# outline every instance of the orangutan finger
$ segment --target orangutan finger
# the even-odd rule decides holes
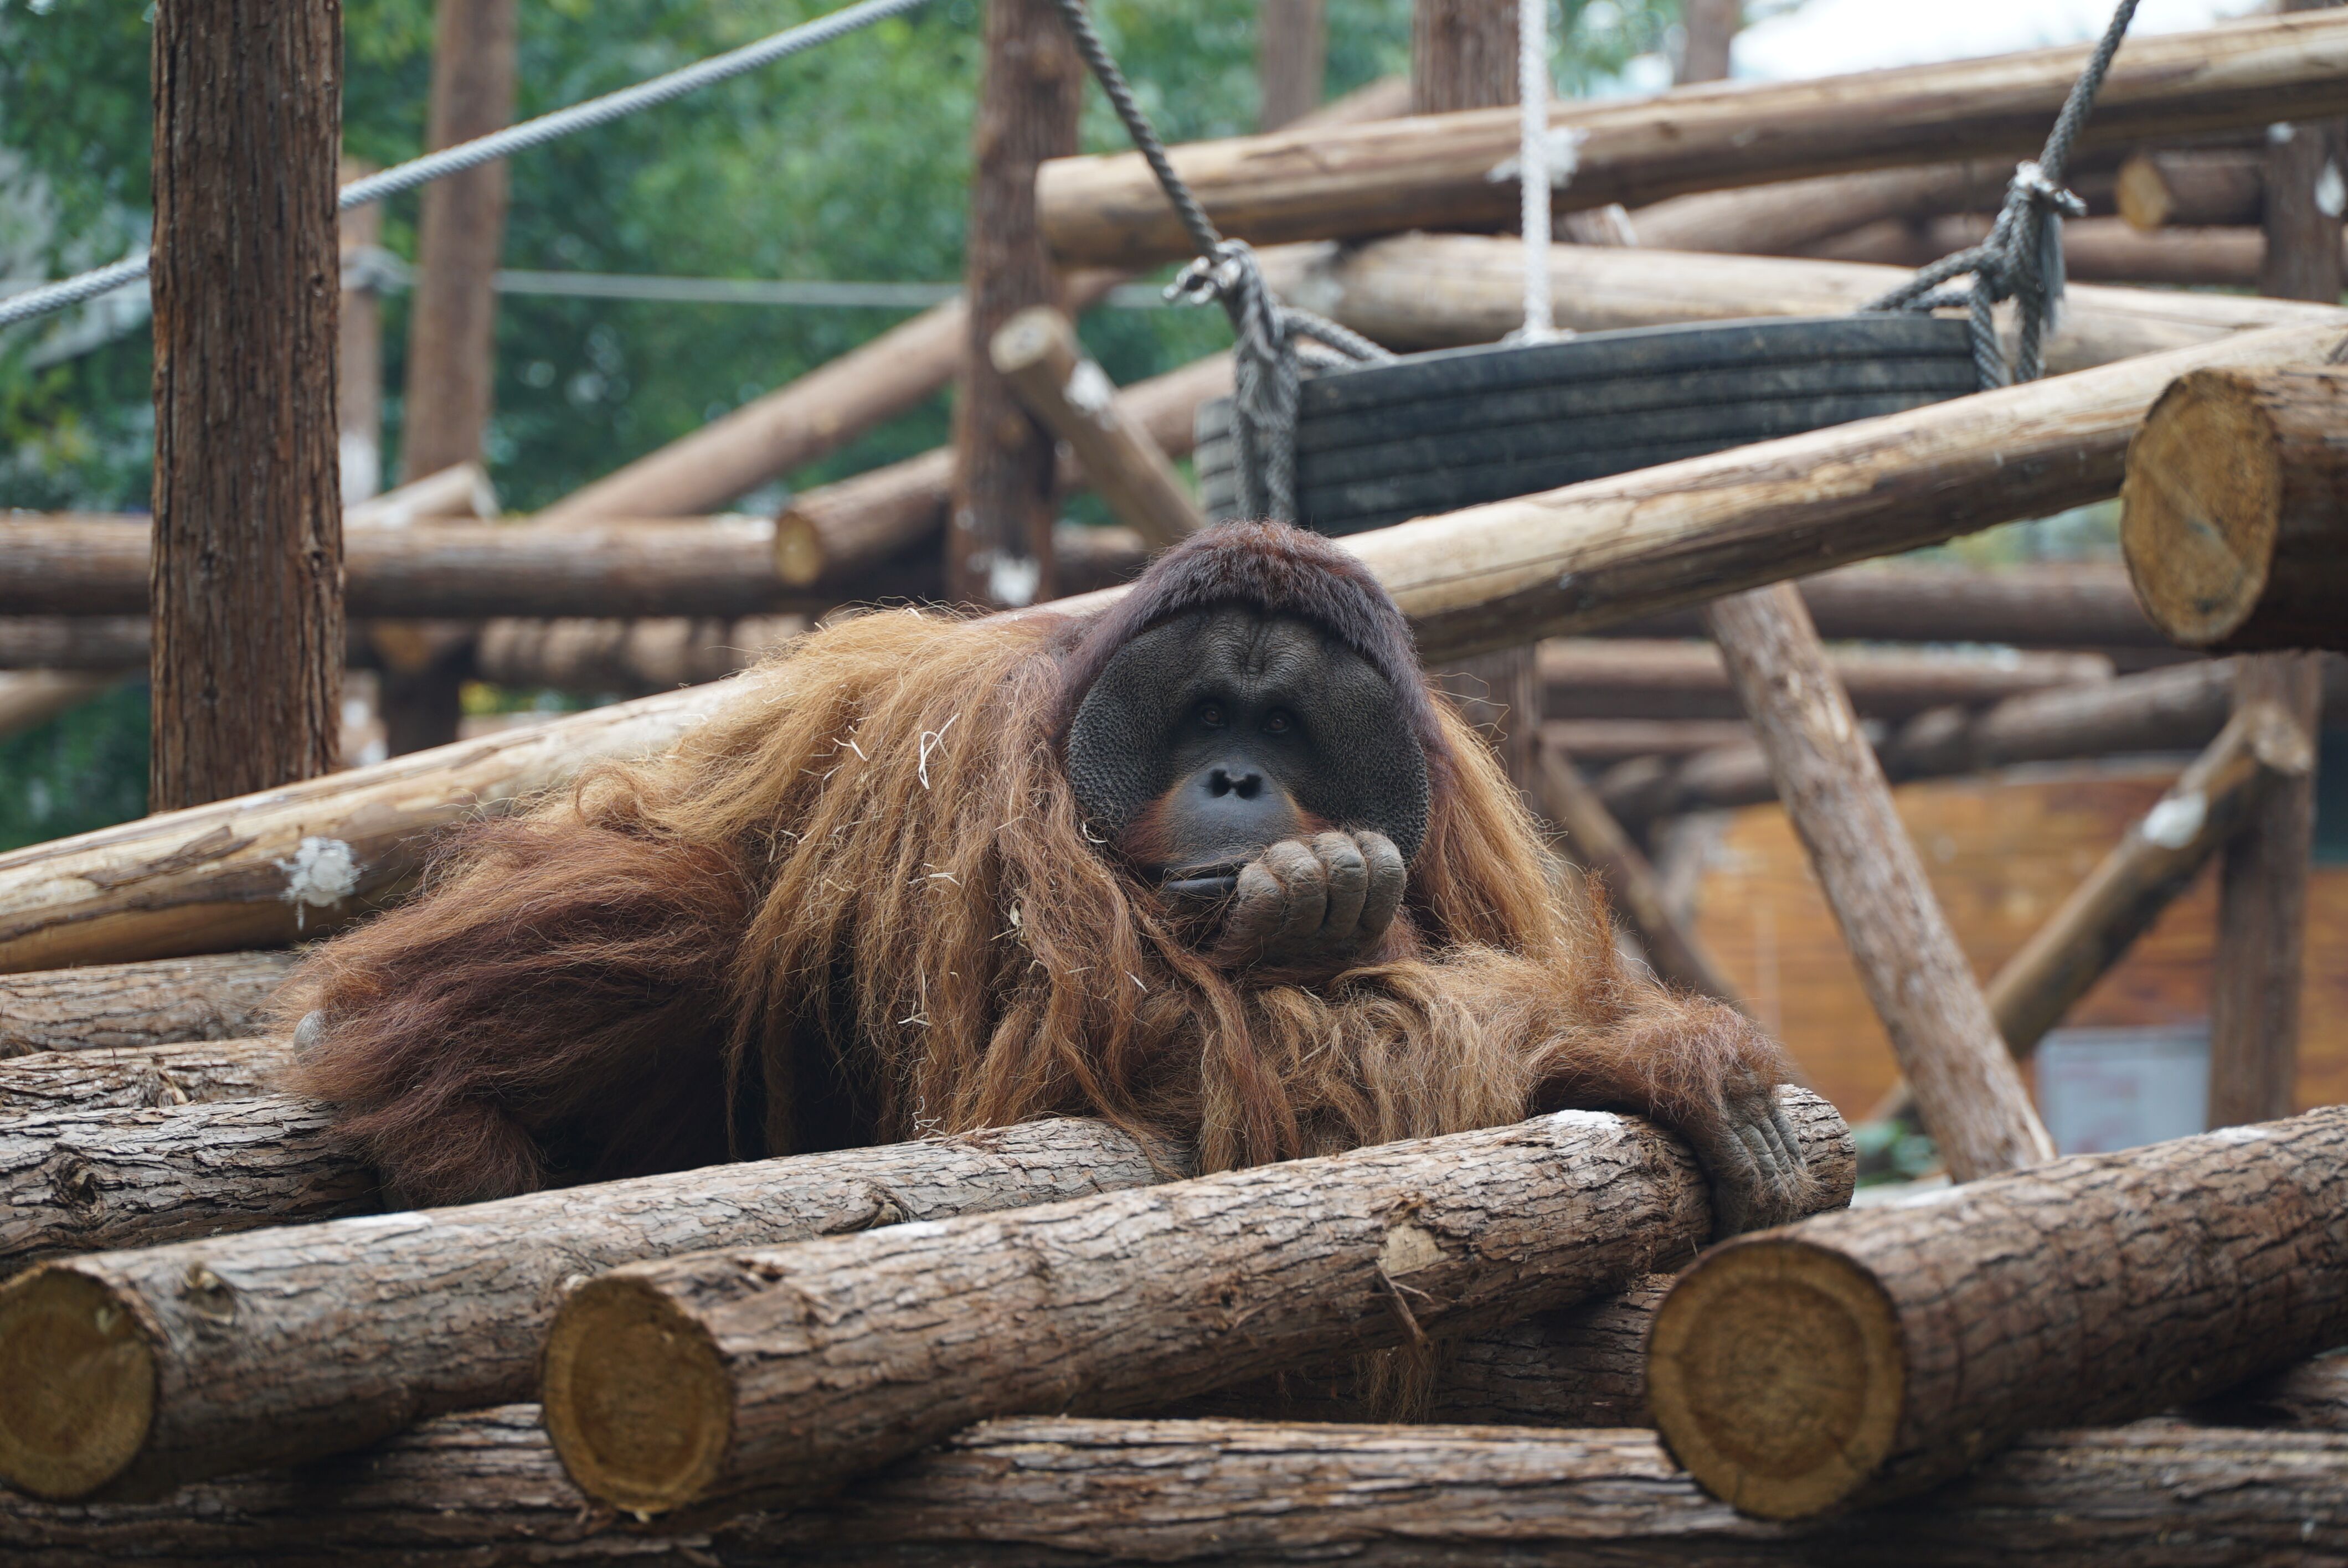
[[[1241,869],[1221,936],[1221,948],[1245,956],[1261,951],[1282,925],[1286,912],[1287,895],[1281,884],[1261,861],[1249,863]]]
[[[1325,939],[1343,941],[1354,937],[1368,891],[1368,869],[1362,853],[1352,838],[1343,833],[1330,832],[1318,835],[1313,842],[1313,851],[1326,870],[1327,907],[1321,931]]]
[[[1283,840],[1265,851],[1261,862],[1283,886],[1286,901],[1284,920],[1270,939],[1274,949],[1290,948],[1311,938],[1321,928],[1327,905],[1327,871],[1307,845],[1298,840]]]
[[[1397,848],[1385,835],[1367,831],[1355,836],[1367,870],[1367,890],[1356,929],[1361,938],[1368,940],[1382,935],[1391,924],[1399,907],[1406,881],[1406,866]]]

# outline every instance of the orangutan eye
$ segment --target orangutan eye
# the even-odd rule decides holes
[[[1220,729],[1225,726],[1224,711],[1219,703],[1210,702],[1201,703],[1198,710],[1198,720],[1202,726],[1211,729]]]
[[[1275,710],[1266,716],[1262,728],[1267,733],[1279,734],[1287,733],[1292,726],[1292,722],[1290,715],[1283,711]]]

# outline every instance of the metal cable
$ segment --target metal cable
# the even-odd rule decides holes
[[[1944,257],[1864,309],[1921,313],[1960,304],[1968,309],[1973,355],[1983,389],[2037,379],[2044,372],[2044,334],[2058,325],[2065,283],[2062,232],[2063,218],[2085,216],[2086,205],[2061,185],[2065,165],[2137,7],[2137,0],[2122,0],[2066,98],[2037,160],[2019,163],[1992,231],[1981,243]],[[1994,306],[2009,297],[2018,302],[2019,333],[2014,364],[2009,372],[1995,330]],[[1943,289],[1944,284],[1969,274],[1972,283],[1963,295]]]
[[[425,184],[675,99],[704,87],[742,75],[925,4],[928,0],[858,0],[857,4],[742,47],[621,90],[518,124],[355,180],[338,191],[338,209],[348,210],[412,190]],[[138,281],[149,272],[150,254],[142,254],[0,301],[0,328],[58,310]]]

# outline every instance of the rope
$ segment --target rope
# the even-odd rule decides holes
[[[1234,328],[1233,464],[1242,515],[1295,521],[1294,435],[1301,383],[1300,361],[1312,353],[1307,338],[1337,352],[1334,356],[1313,354],[1317,363],[1385,363],[1394,357],[1380,346],[1323,316],[1277,301],[1265,281],[1251,246],[1222,236],[1179,174],[1080,0],[1055,0],[1074,43],[1181,221],[1197,256],[1165,290],[1166,298],[1193,304],[1221,303]]]
[[[438,179],[668,102],[832,40],[924,4],[927,0],[860,0],[857,4],[747,46],[627,88],[529,120],[371,175],[340,188],[337,208],[345,210],[399,194]],[[0,328],[62,309],[135,282],[148,275],[151,252],[142,254],[0,301]]]
[[[1509,341],[1537,343],[1557,338],[1550,272],[1552,194],[1547,113],[1550,90],[1547,0],[1518,0],[1519,17],[1520,127],[1519,161],[1523,272],[1523,324]]]
[[[2044,369],[2044,333],[2058,327],[2065,283],[2062,229],[2064,217],[2085,217],[2087,206],[2062,184],[2066,163],[2137,6],[2137,0],[2122,0],[2080,77],[2073,86],[2038,159],[2019,163],[1993,230],[1982,243],[1941,259],[1864,309],[1923,313],[1956,305],[1969,309],[1973,355],[1983,389],[2038,379]],[[2020,329],[2015,362],[2009,373],[1996,333],[1993,306],[2010,297],[2017,302]],[[1961,292],[1942,286],[1969,273],[1972,286]]]

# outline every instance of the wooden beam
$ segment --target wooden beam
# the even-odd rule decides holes
[[[1075,454],[1091,487],[1100,494],[1118,518],[1155,548],[1171,546],[1206,525],[1203,515],[1177,476],[1167,456],[1137,420],[1119,407],[1115,384],[1082,350],[1069,319],[1050,307],[1036,307],[1014,314],[994,335],[988,348],[992,364],[1021,404]]]
[[[1915,1094],[1923,1119],[1955,1180],[1964,1182],[2052,1159],[2054,1149],[1892,803],[1889,785],[1795,590],[1783,583],[1719,600],[1705,613],[1868,995]]]
[[[1852,170],[2035,153],[2090,51],[2084,46],[1790,83],[1691,87],[1648,100],[1556,105],[1550,124],[1580,134],[1576,175],[1557,198],[1567,208],[1653,202],[1672,195]],[[1261,244],[1392,234],[1413,229],[1502,228],[1515,219],[1516,189],[1487,175],[1516,151],[1517,117],[1502,109],[1478,110],[1345,130],[1283,133],[1176,148],[1172,161],[1224,232]],[[2132,38],[2122,49],[2080,138],[2083,150],[2293,118],[2321,118],[2348,109],[2348,23],[2322,15],[2260,18],[2204,31]],[[1148,266],[1187,254],[1187,240],[1138,154],[1056,159],[1038,175],[1038,217],[1054,253],[1070,264]]]
[[[1548,739],[1550,727],[1544,725],[1536,807],[1560,829],[1560,847],[1568,858],[1602,883],[1613,909],[1628,923],[1656,975],[1670,986],[1711,996],[1740,1008],[1744,1005],[1701,938],[1673,915],[1653,866],[1607,811],[1595,791],[1583,780],[1570,753]]]
[[[2348,373],[2314,370],[2250,376],[2208,373],[2180,378],[2157,399],[2131,445],[2122,497],[2122,542],[2129,571],[2148,620],[2183,646],[2223,651],[2298,648],[2348,649]]]
[[[1620,1288],[1711,1232],[1708,1192],[1682,1145],[1643,1121],[1576,1111],[1503,1127],[1310,1158],[1030,1210],[754,1251],[709,1252],[613,1270],[564,1296],[547,1336],[542,1384],[548,1433],[581,1490],[613,1506],[649,1513],[762,1500],[794,1504],[826,1497],[846,1481],[992,1415],[1145,1405],[1265,1376],[1313,1358],[1409,1345]],[[1808,1160],[1825,1173],[1854,1158],[1841,1119],[1815,1094],[1780,1090]]]
[[[1546,641],[1538,650],[1544,718],[1733,718],[1744,713],[1720,651],[1706,641],[1622,639],[1575,639]],[[1844,648],[1826,655],[1857,712],[1863,717],[1901,719],[1949,705],[1980,708],[2022,693],[2111,681],[2114,668],[2106,655],[2078,652],[1975,654],[1904,650]]]
[[[1675,83],[1682,86],[1728,79],[1731,73],[1731,56],[1734,40],[1743,24],[1743,0],[1685,0],[1682,13],[1682,36],[1674,75]]]
[[[368,264],[381,240],[383,203],[370,203],[337,213],[342,282],[336,366],[340,493],[349,526],[348,508],[381,491],[383,477],[383,368],[380,286]],[[376,171],[374,164],[345,157],[338,166],[338,181],[345,185]]]
[[[156,438],[150,807],[165,811],[309,778],[336,766],[343,653],[342,552],[334,366],[337,329],[335,180],[340,135],[341,37],[339,0],[161,0],[154,15],[153,261]]]
[[[545,1329],[570,1281],[627,1263],[708,1248],[741,1248],[1067,1200],[1163,1180],[1135,1140],[1098,1122],[1062,1120],[903,1144],[747,1163],[543,1193],[389,1219],[311,1225],[61,1260],[0,1288],[0,1368],[27,1366],[92,1315],[124,1325],[104,1358],[69,1358],[16,1393],[0,1417],[0,1481],[46,1498],[152,1496],[191,1481],[364,1447],[434,1413],[508,1400],[531,1385]],[[215,1332],[223,1313],[233,1314],[234,1334]]]
[[[2262,223],[2266,159],[2258,152],[2236,149],[2137,152],[2120,167],[2115,184],[2115,200],[2119,215],[2133,228],[2149,231],[2167,227],[2257,226]]]
[[[0,1061],[0,1120],[128,1108],[162,1108],[194,1103],[252,1099],[270,1092],[294,1061],[291,1047],[282,1040],[253,1038],[24,1055]]]
[[[1962,642],[2004,644],[2025,649],[2163,649],[2172,645],[2143,614],[2124,567],[2115,562],[2031,562],[2025,567],[1972,569],[1877,561],[1803,578],[1796,585],[1823,637],[1883,642]],[[1605,634],[1630,637],[1699,637],[1704,635],[1700,613],[1691,610],[1620,622]]]
[[[1947,213],[1995,210],[2013,173],[2011,159],[1976,159],[1840,174],[1675,197],[1635,210],[1631,216],[1642,245],[1663,250],[1754,255],[1798,254],[1807,246],[1883,220],[1929,219]]]
[[[2255,228],[2168,229],[2145,232],[2113,218],[2091,218],[2065,223],[2065,263],[2069,277],[2085,282],[2129,285],[2253,287],[2265,253],[2265,240]],[[1988,218],[1969,215],[1944,217],[1923,222],[1880,221],[1803,249],[1800,253],[1827,260],[1920,267],[1982,241],[1992,223]]]
[[[2348,1108],[2333,1107],[2243,1135],[2218,1132],[2069,1161],[1956,1189],[1932,1203],[1825,1215],[1715,1248],[1680,1278],[1655,1317],[1649,1395],[1663,1440],[1707,1490],[1750,1515],[1790,1520],[1908,1496],[1950,1478],[2027,1430],[2129,1421],[2220,1390],[2333,1345],[2348,1328],[2348,1228],[2336,1224],[2348,1195]]]
[[[104,693],[120,682],[118,675],[38,670],[0,672],[0,739],[35,729]]]
[[[1327,38],[1324,0],[1262,0],[1258,7],[1258,76],[1260,87],[1259,131],[1281,129],[1321,106],[1323,97]]]
[[[252,952],[0,976],[0,1060],[34,1053],[139,1048],[186,1041],[232,1039],[255,1033],[272,997],[294,960],[289,952]]]

